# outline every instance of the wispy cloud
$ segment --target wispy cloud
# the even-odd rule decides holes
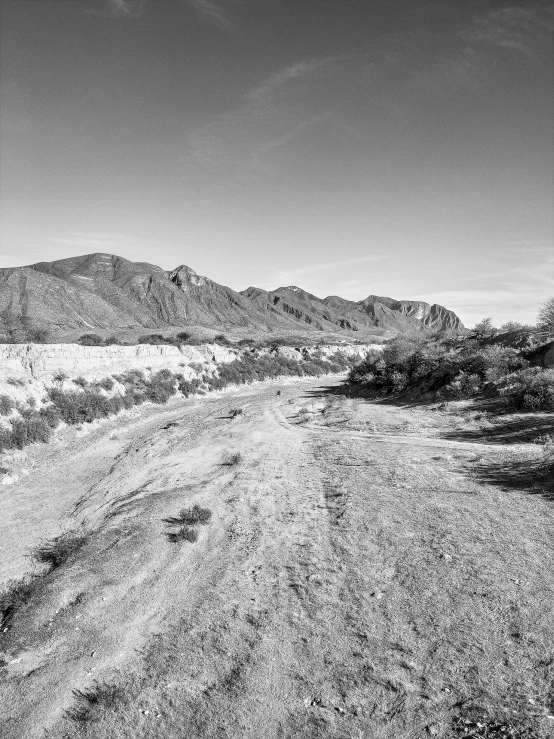
[[[182,2],[192,7],[202,16],[223,27],[232,28],[234,24],[233,23],[227,8],[227,4],[225,0],[172,0],[175,2]],[[146,6],[152,0],[105,0],[105,10],[91,10],[85,11],[98,15],[109,17],[139,17]]]
[[[105,252],[127,246],[132,242],[132,237],[126,234],[121,233],[103,232],[73,232],[57,237],[52,237],[48,240],[55,244],[73,247],[80,250]]]
[[[340,57],[329,57],[327,58],[306,60],[293,63],[272,75],[255,88],[248,93],[245,97],[250,100],[259,101],[271,94],[288,83],[299,78],[307,75],[338,59]]]
[[[527,5],[513,5],[496,10],[480,16],[476,19],[474,24],[465,34],[468,40],[472,42],[479,42],[498,47],[517,51],[530,58],[535,56],[538,41],[551,33],[554,26],[554,7],[531,3]]]
[[[120,17],[124,16],[129,17],[138,17],[143,10],[148,0],[106,0],[106,6],[105,10],[91,10],[85,11],[97,15],[101,15],[111,17]]]
[[[316,263],[295,269],[279,271],[263,284],[266,289],[276,289],[277,286],[285,286],[294,284],[299,278],[333,270],[338,270],[356,265],[380,261],[386,258],[386,255],[372,254],[334,261]],[[340,283],[352,287],[354,282],[359,282],[357,281],[348,280],[347,283]],[[335,280],[332,281],[336,284]]]
[[[203,16],[221,26],[230,28],[234,25],[232,21],[229,13],[224,3],[213,0],[186,0],[189,4]]]

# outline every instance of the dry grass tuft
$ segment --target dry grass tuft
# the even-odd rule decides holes
[[[88,539],[88,534],[80,532],[68,532],[51,541],[38,546],[33,552],[32,557],[39,563],[48,565],[51,570],[58,568],[81,549]]]
[[[242,461],[242,456],[240,452],[235,452],[233,453],[228,453],[225,457],[222,463],[221,462],[222,466],[235,466],[239,465]]]
[[[197,524],[206,524],[211,520],[212,512],[208,509],[195,504],[192,508],[186,509],[182,509],[177,516],[164,519],[165,523],[172,525],[180,525],[191,526]]]
[[[185,525],[175,532],[168,532],[167,535],[168,540],[172,543],[180,543],[185,541],[191,543],[197,542],[198,537],[198,533],[196,530]]]

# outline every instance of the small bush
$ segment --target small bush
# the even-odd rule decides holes
[[[228,453],[222,463],[223,466],[235,466],[239,465],[242,461],[242,456],[240,452]]]
[[[5,416],[9,415],[11,411],[12,411],[14,407],[14,403],[12,399],[7,394],[2,394],[0,397],[0,415]]]
[[[81,345],[92,346],[100,346],[102,343],[102,339],[99,335],[92,333],[88,333],[80,336],[78,341]]]
[[[107,346],[112,345],[120,345],[120,340],[114,335],[111,336],[104,339],[103,344]]]
[[[517,410],[533,412],[542,411],[554,412],[554,369],[545,369],[538,367],[531,367],[506,376],[500,384],[500,394],[510,406],[514,406]]]
[[[83,722],[90,720],[93,716],[95,709],[107,710],[117,708],[127,701],[121,689],[113,685],[95,683],[92,687],[84,690],[73,690],[74,704],[66,712],[66,717],[72,721]]]
[[[166,523],[173,525],[186,525],[191,526],[197,524],[206,524],[211,520],[212,512],[208,509],[195,504],[192,508],[186,509],[182,509],[177,516],[164,519]]]
[[[48,442],[51,435],[51,428],[46,420],[39,413],[32,413],[34,414],[26,418],[16,419],[11,423],[11,436],[9,448],[13,448],[22,449],[29,444],[37,442]]]
[[[80,377],[73,379],[73,383],[78,386],[84,389],[84,388],[88,386],[88,382],[84,377],[80,376]]]
[[[59,372],[53,376],[53,380],[58,383],[62,383],[66,380],[68,376],[63,372]]]
[[[6,379],[8,383],[9,384],[16,387],[22,387],[26,384],[24,380],[19,378],[10,377]]]
[[[49,427],[53,429],[57,427],[61,420],[61,416],[58,408],[52,405],[48,405],[43,407],[39,412],[39,416],[47,423]]]
[[[34,589],[35,581],[35,577],[27,577],[20,580],[13,580],[8,582],[5,588],[0,595],[0,630],[6,629],[10,626],[16,612],[26,604],[30,598]]]
[[[27,341],[31,343],[45,343],[49,335],[49,331],[45,329],[41,329],[37,329],[31,330],[27,332]]]
[[[178,342],[184,343],[188,342],[191,338],[191,334],[187,332],[180,332],[175,337]]]
[[[138,344],[162,345],[170,343],[170,341],[160,334],[150,334],[148,335],[144,335],[138,338]]]
[[[198,536],[198,532],[186,525],[181,527],[178,531],[174,532],[168,532],[167,535],[168,540],[173,543],[180,543],[185,541],[191,543],[197,542]]]
[[[65,563],[83,547],[88,538],[86,534],[77,532],[69,532],[58,537],[52,541],[42,544],[35,549],[32,556],[39,563],[48,565],[51,570],[58,568]]]
[[[111,391],[113,388],[115,383],[114,382],[112,378],[108,377],[107,377],[94,383],[95,386],[99,388],[103,389],[107,391]]]
[[[237,408],[232,408],[229,415],[231,419],[233,419],[243,414],[243,409],[239,407],[235,407]]]

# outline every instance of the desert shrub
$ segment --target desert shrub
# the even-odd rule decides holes
[[[449,338],[421,336],[400,336],[387,344],[382,352],[374,350],[369,352],[364,360],[353,367],[349,374],[349,383],[354,386],[364,386],[384,394],[407,391],[436,392],[446,397],[467,397],[480,393],[488,383],[496,384],[506,375],[528,365],[526,361],[517,350],[499,345],[482,347],[477,341],[457,342]]]
[[[186,541],[190,543],[196,542],[198,538],[198,532],[186,525],[181,527],[181,528],[174,532],[168,532],[167,535],[168,540],[173,543],[180,543]]]
[[[113,336],[108,337],[103,340],[104,345],[108,346],[111,345],[120,345],[120,341],[115,335],[111,335]]]
[[[222,463],[223,466],[235,466],[239,465],[242,461],[242,456],[240,452],[236,452],[232,453],[228,453],[225,457]]]
[[[22,608],[29,600],[34,590],[36,578],[29,576],[20,580],[12,580],[7,583],[4,589],[0,594],[0,630],[3,631],[9,627],[16,612]]]
[[[172,525],[186,525],[190,526],[198,524],[206,524],[211,520],[212,512],[208,509],[195,504],[192,508],[186,509],[182,509],[177,516],[164,519],[165,522]]]
[[[80,376],[80,377],[73,379],[73,383],[78,386],[82,388],[86,388],[89,383],[84,377]]]
[[[51,429],[46,420],[37,413],[34,413],[31,417],[16,419],[11,423],[11,442],[10,447],[20,449],[27,445],[37,442],[48,442],[51,435]]]
[[[252,347],[256,346],[256,341],[252,339],[248,338],[243,338],[245,339],[240,339],[237,343],[238,348],[239,347]]]
[[[168,344],[169,340],[164,337],[163,335],[159,334],[150,334],[148,335],[144,335],[138,338],[138,343],[141,344],[159,345]]]
[[[237,417],[243,414],[243,409],[239,407],[235,408],[231,408],[229,415],[232,419]]]
[[[118,413],[124,406],[120,395],[109,398],[100,393],[97,389],[87,388],[83,391],[65,391],[52,387],[47,394],[53,405],[58,410],[61,420],[70,425],[80,424],[109,416]]]
[[[14,403],[12,399],[7,394],[2,394],[0,397],[0,415],[5,416],[11,412],[14,407]]]
[[[107,391],[111,391],[115,384],[113,379],[109,377],[106,377],[94,383],[94,386],[103,389]]]
[[[146,399],[153,403],[164,404],[176,393],[175,378],[169,370],[163,369],[155,374],[147,384],[147,395]]]
[[[138,370],[130,370],[123,374],[115,376],[118,381],[126,387],[126,397],[132,400],[132,405],[138,405],[148,401],[160,404],[164,404],[168,401],[170,397],[176,393],[175,378],[170,371],[166,369],[162,369],[153,375],[151,379],[147,380],[142,372]]]
[[[223,346],[231,346],[233,345],[231,341],[223,334],[219,334],[214,337],[213,342]]]
[[[63,372],[59,372],[52,377],[55,382],[62,383],[68,378],[67,374]]]
[[[33,329],[28,331],[26,337],[28,342],[33,343],[45,343],[49,335],[49,331],[45,329],[39,329]]]
[[[92,333],[88,333],[80,336],[78,341],[81,345],[92,346],[100,346],[102,343],[102,339],[99,335]]]
[[[19,378],[10,377],[6,379],[8,383],[9,384],[16,387],[22,387],[26,384],[24,380]]]
[[[86,533],[72,531],[62,535],[49,542],[39,545],[34,551],[32,556],[39,563],[48,565],[51,570],[56,569],[65,563],[83,547],[88,538]]]
[[[178,374],[174,377],[177,381],[177,388],[180,393],[186,397],[193,393],[197,390],[197,386],[194,385],[192,381],[187,381],[182,374]]]
[[[545,369],[538,367],[530,367],[511,374],[505,377],[500,384],[500,394],[508,404],[522,411],[554,411],[554,369]]]
[[[61,416],[59,410],[56,406],[52,405],[47,405],[40,409],[39,416],[47,423],[49,427],[53,429],[57,427],[61,420]]]
[[[74,699],[74,703],[65,713],[66,717],[71,720],[77,722],[86,722],[92,719],[96,711],[103,711],[116,709],[121,706],[127,703],[127,699],[121,688],[114,685],[95,683],[93,686],[84,690],[73,690],[72,693]]]

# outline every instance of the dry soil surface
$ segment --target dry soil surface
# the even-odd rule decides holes
[[[32,566],[26,556],[38,542],[70,529],[88,532],[85,545],[57,568],[36,579],[33,590],[0,635],[0,734],[3,739],[73,738],[254,739],[314,738],[361,739],[485,736],[547,737],[554,735],[553,501],[537,493],[485,479],[483,469],[533,460],[538,446],[472,434],[471,422],[431,408],[399,407],[329,394],[320,379],[264,384],[234,392],[191,400],[105,423],[90,433],[30,449],[23,460],[30,474],[1,489],[2,578],[19,577]],[[210,522],[196,526],[198,541],[173,543],[166,535],[177,528],[164,520],[195,503],[212,510]]]

